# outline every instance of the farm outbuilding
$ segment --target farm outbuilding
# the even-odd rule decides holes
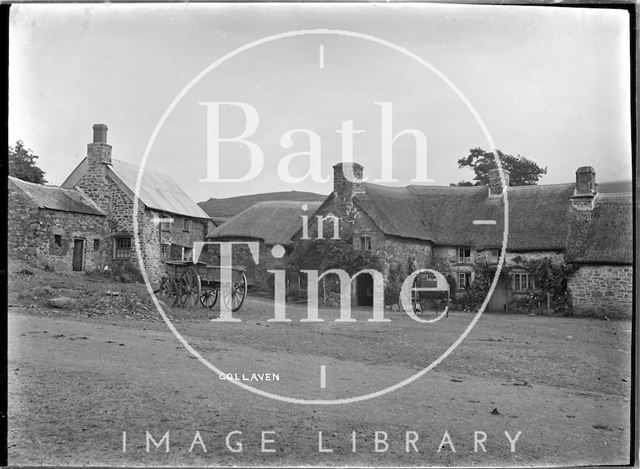
[[[39,267],[59,271],[84,271],[104,268],[105,263],[103,248],[107,223],[105,213],[82,192],[53,186],[46,186],[27,182],[9,176],[8,187],[8,202],[9,206],[7,238],[9,250],[17,257],[29,261]]]

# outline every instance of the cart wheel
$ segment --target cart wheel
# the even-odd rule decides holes
[[[170,305],[174,307],[178,306],[180,294],[180,286],[178,282],[173,278],[169,278],[167,281],[167,289],[166,287],[167,295],[167,299]]]
[[[191,267],[186,270],[179,281],[179,305],[182,307],[190,307],[195,305],[201,295],[201,285],[200,278],[195,268]]]
[[[237,312],[242,305],[246,296],[247,290],[247,281],[246,277],[244,273],[242,273],[242,277],[240,280],[234,281],[230,289],[224,289],[222,292],[222,299],[227,307],[233,312]]]
[[[158,291],[159,296],[160,296],[166,299],[170,296],[170,279],[167,277],[162,277],[160,284],[160,287]]]
[[[202,293],[199,299],[202,306],[204,307],[211,308],[217,303],[218,297],[218,290],[214,289],[205,289]]]

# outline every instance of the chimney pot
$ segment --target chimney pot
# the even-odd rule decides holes
[[[107,133],[108,129],[107,125],[103,124],[94,124],[93,127],[93,143],[107,143]]]
[[[108,127],[104,124],[95,124],[93,127],[93,142],[88,144],[87,155],[89,164],[93,166],[105,164],[112,164],[111,154],[112,150],[111,146],[107,144],[107,133]]]
[[[597,193],[596,173],[593,167],[589,166],[584,166],[576,169],[576,180],[575,195],[591,195]]]
[[[594,167],[589,166],[578,167],[576,171],[576,183],[573,197],[571,199],[572,205],[576,210],[583,211],[589,211],[594,209],[597,192],[596,175]]]

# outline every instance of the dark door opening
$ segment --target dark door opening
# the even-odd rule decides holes
[[[373,306],[373,278],[371,274],[363,273],[357,277],[356,283],[357,301],[357,306]]]
[[[80,239],[75,239],[74,242],[72,269],[74,271],[82,271],[83,269],[84,244],[84,240]]]
[[[507,312],[508,294],[507,281],[501,278],[498,282],[494,291],[488,303],[487,310],[493,312]]]

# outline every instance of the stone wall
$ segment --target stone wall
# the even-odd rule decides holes
[[[383,258],[385,266],[385,279],[387,276],[391,265],[399,265],[406,271],[409,259],[413,260],[415,269],[426,268],[432,264],[433,258],[433,250],[432,243],[427,242],[396,237],[391,237],[387,236],[384,242],[384,249],[380,254]]]
[[[581,265],[569,279],[568,286],[572,299],[574,315],[587,315],[614,318],[632,318],[633,275],[632,266],[596,265]]]
[[[142,258],[147,276],[152,283],[158,283],[166,271],[162,256],[162,244],[175,244],[191,250],[194,241],[203,241],[208,229],[208,221],[150,210],[139,200],[138,209],[138,233],[141,246]],[[94,162],[89,164],[87,172],[76,186],[95,201],[107,215],[108,229],[108,238],[105,248],[105,255],[109,260],[110,268],[120,268],[124,264],[130,264],[134,269],[139,270],[139,265],[135,249],[135,242],[132,237],[129,259],[114,259],[114,239],[119,236],[133,236],[133,202],[131,196],[113,180],[107,171],[107,165]],[[157,218],[172,218],[173,222],[161,228],[160,224],[152,220]],[[184,229],[184,219],[192,220],[188,231]],[[175,254],[169,257],[177,258]]]
[[[104,216],[58,211],[38,208],[23,194],[10,185],[8,192],[8,206],[12,209],[8,211],[7,240],[9,254],[24,260],[40,268],[45,268],[57,271],[72,271],[74,239],[84,240],[83,271],[101,270],[106,263],[103,247],[105,243],[106,221]]]

